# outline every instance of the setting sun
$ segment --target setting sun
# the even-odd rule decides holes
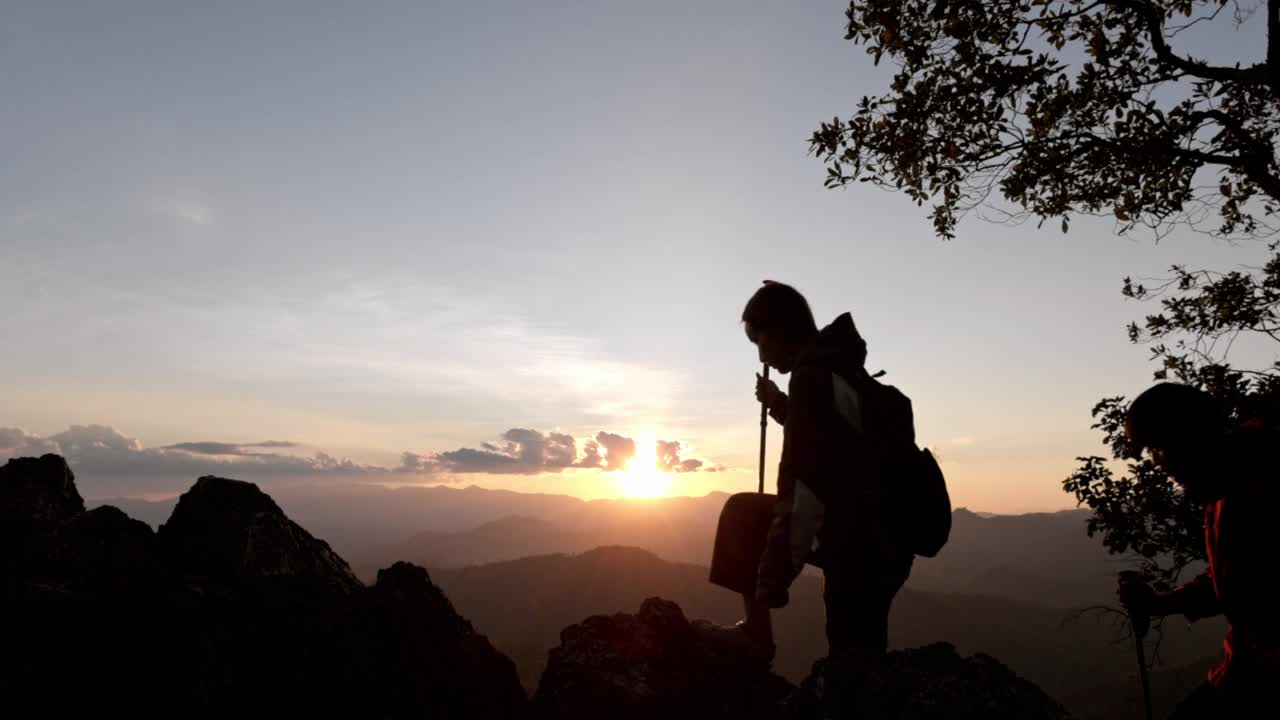
[[[637,453],[627,464],[626,469],[615,473],[615,481],[621,494],[626,498],[639,499],[659,497],[668,493],[672,484],[671,475],[658,468],[653,442],[641,442]]]

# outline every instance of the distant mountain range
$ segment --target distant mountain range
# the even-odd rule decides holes
[[[644,501],[624,500],[585,500],[565,495],[522,493],[471,486],[460,488],[448,486],[390,489],[366,486],[273,489],[271,493],[281,507],[349,559],[377,556],[421,533],[458,533],[513,516],[542,520],[568,533],[601,533],[615,527],[642,546],[659,545],[662,553],[675,559],[709,559],[709,548],[704,538],[714,532],[715,522],[728,494],[714,493],[700,497],[675,497]],[[168,517],[177,499],[150,501],[116,498],[91,501],[90,505],[110,504],[155,527]],[[475,556],[477,562],[511,558],[529,554],[515,545],[499,542],[490,550]]]
[[[369,581],[378,568],[402,559],[433,568],[459,567],[551,553],[575,553],[610,544],[640,547],[671,561],[708,565],[719,512],[729,495],[715,492],[701,497],[676,497],[645,501],[611,500],[586,501],[569,496],[438,486],[400,489],[361,487],[276,491],[274,496],[285,511],[348,558],[357,574]],[[989,595],[1050,607],[1076,607],[1112,600],[1115,573],[1128,563],[1107,553],[1099,539],[1086,536],[1087,510],[1005,516],[981,514],[962,509],[954,511],[951,541],[937,559],[918,559],[908,587],[920,590]],[[174,502],[106,501],[155,526],[164,521]]]
[[[707,582],[707,568],[693,564],[668,562],[645,550],[623,547],[601,547],[578,555],[555,554],[461,568],[438,568],[431,571],[432,580],[445,591],[455,607],[516,662],[523,683],[533,688],[562,627],[585,615],[633,612],[640,598],[656,595],[676,601],[689,617],[732,623],[741,617],[741,598]],[[1132,707],[1138,698],[1132,646],[1120,641],[1120,628],[1092,616],[1072,621],[1069,613],[997,597],[907,590],[897,599],[891,621],[891,643],[896,647],[915,647],[946,639],[963,653],[988,652],[1075,709],[1081,718],[1130,717],[1116,708]],[[813,661],[826,654],[820,580],[802,576],[793,589],[791,605],[774,615],[779,654],[774,667],[794,681],[807,675]],[[1182,623],[1169,623],[1161,650],[1166,667],[1191,669],[1158,676],[1162,713],[1197,680],[1221,641],[1222,625],[1202,622],[1189,629]]]

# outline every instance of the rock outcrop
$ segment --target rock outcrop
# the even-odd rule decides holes
[[[381,571],[374,587],[364,587],[331,548],[288,519],[271,498],[249,483],[205,476],[186,494],[158,533],[109,506],[86,512],[70,471],[60,456],[11,460],[0,471],[0,692],[7,715],[166,717],[520,717],[528,707],[513,664],[458,614],[422,568],[402,563]]]
[[[654,718],[666,720],[820,720],[828,718],[858,718],[862,720],[978,720],[1065,720],[1066,711],[1039,689],[993,659],[982,655],[962,659],[951,645],[942,644],[891,653],[867,664],[845,659],[826,659],[816,662],[812,674],[797,688],[769,671],[767,666],[697,630],[674,602],[649,597],[636,615],[595,616],[562,631],[560,646],[552,650],[533,703],[539,718],[563,720]]]
[[[210,476],[200,478],[190,490],[181,496],[170,517],[158,530],[159,539],[173,566],[189,574],[224,582],[243,583],[263,583],[278,578],[341,594],[352,594],[362,587],[344,560],[331,550],[327,543],[313,537],[300,526],[288,518],[273,500],[251,483]]]
[[[838,658],[820,660],[790,702],[786,716],[796,720],[826,718],[894,718],[905,720],[1064,720],[1069,717],[1065,709],[1033,684],[1019,677],[995,659],[981,654],[963,659],[949,643],[939,643],[920,648],[893,652],[870,663]]]
[[[636,615],[594,616],[561,631],[561,645],[552,650],[533,702],[539,717],[563,720],[654,718],[673,720],[681,718],[733,718],[741,720],[776,718],[794,686],[770,672],[767,663],[743,657],[713,644],[696,631],[675,603],[655,597],[645,600]]]

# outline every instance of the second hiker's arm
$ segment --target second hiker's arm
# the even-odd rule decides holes
[[[1212,578],[1205,573],[1167,593],[1158,593],[1154,599],[1152,614],[1159,616],[1178,614],[1183,614],[1191,621],[1220,614],[1221,610],[1213,585]]]

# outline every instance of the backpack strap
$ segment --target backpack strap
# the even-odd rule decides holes
[[[863,404],[862,399],[858,391],[838,373],[832,372],[832,382],[835,407],[854,433],[860,435],[864,433],[863,412]]]

